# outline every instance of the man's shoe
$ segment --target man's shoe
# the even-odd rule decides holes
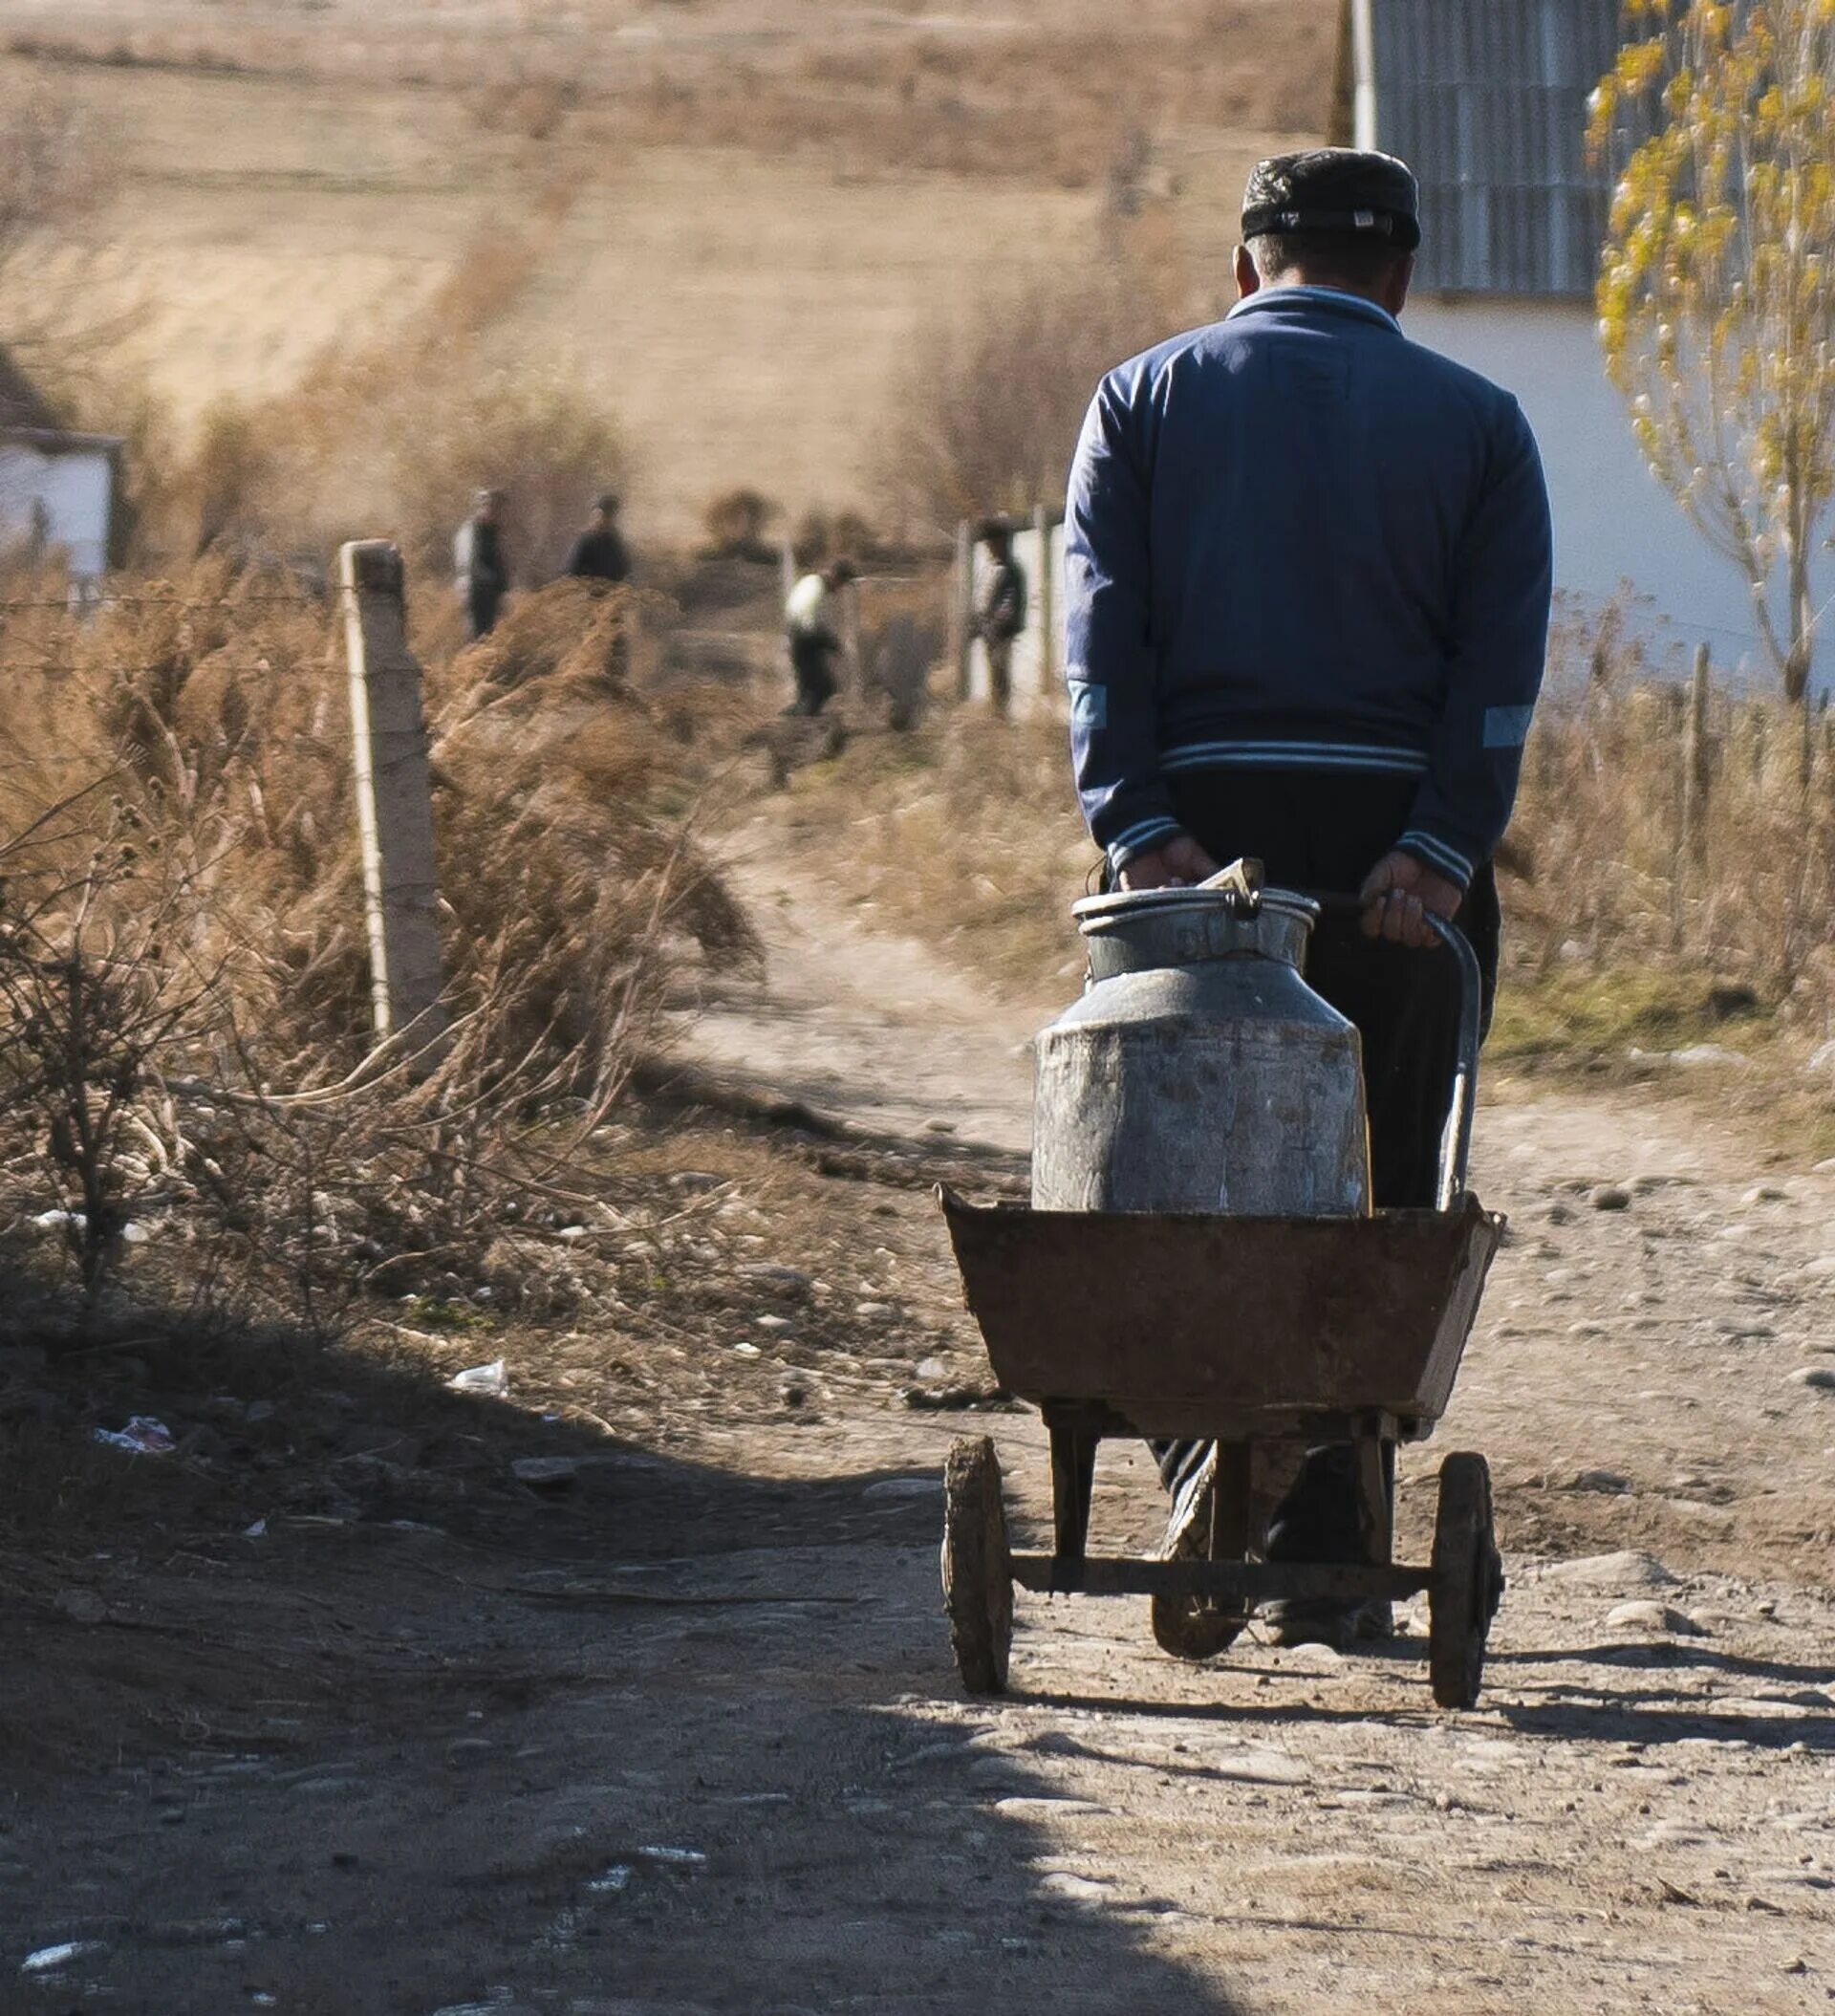
[[[1151,1598],[1151,1625],[1155,1643],[1170,1657],[1198,1661],[1214,1656],[1227,1647],[1241,1632],[1246,1618],[1206,1597],[1156,1594]],[[1214,1449],[1177,1491],[1159,1558],[1170,1562],[1208,1559],[1217,1479],[1217,1459]]]
[[[1363,1552],[1353,1454],[1349,1444],[1331,1444],[1311,1448],[1272,1518],[1268,1529],[1266,1557],[1271,1564],[1306,1565],[1358,1562]],[[1358,1637],[1387,1636],[1391,1625],[1387,1601],[1286,1597],[1263,1605],[1261,1615],[1274,1644],[1290,1646],[1316,1643],[1345,1652]]]
[[[1338,1652],[1348,1651],[1357,1637],[1360,1605],[1318,1599],[1280,1598],[1263,1606],[1261,1614],[1272,1643],[1286,1647],[1319,1643]]]

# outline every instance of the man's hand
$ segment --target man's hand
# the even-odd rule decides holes
[[[1396,850],[1385,856],[1369,874],[1359,894],[1364,906],[1361,927],[1365,936],[1416,948],[1436,947],[1440,942],[1425,920],[1428,914],[1449,921],[1459,908],[1462,893],[1455,882],[1432,870],[1408,854]]]
[[[1220,866],[1196,840],[1182,834],[1167,841],[1162,848],[1133,856],[1118,873],[1121,890],[1135,891],[1197,885],[1218,872]]]

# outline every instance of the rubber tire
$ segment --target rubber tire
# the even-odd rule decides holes
[[[941,1563],[943,1595],[955,1658],[966,1692],[978,1696],[1000,1696],[1006,1688],[1013,1624],[1013,1592],[1010,1551],[1003,1505],[1000,1464],[991,1438],[961,1438],[951,1445],[944,1470],[945,1506]]]
[[[1440,1468],[1429,1601],[1430,1615],[1429,1657],[1433,1698],[1443,1708],[1463,1709],[1475,1706],[1480,1690],[1488,1631],[1504,1588],[1501,1562],[1496,1546],[1489,1467],[1481,1455],[1460,1451],[1447,1456]]]
[[[1208,1608],[1195,1615],[1181,1615],[1172,1607],[1184,1599],[1155,1596],[1150,1602],[1150,1628],[1157,1647],[1169,1657],[1190,1662],[1200,1662],[1218,1657],[1234,1643],[1247,1624],[1249,1616]]]

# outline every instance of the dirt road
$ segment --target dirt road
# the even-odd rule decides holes
[[[990,1704],[960,1697],[937,1608],[938,1467],[954,1433],[991,1428],[1028,1538],[1047,1512],[1042,1431],[1030,1414],[944,1417],[907,1409],[901,1389],[972,1375],[978,1363],[920,1169],[972,1134],[1009,1152],[1025,1141],[1028,1027],[823,889],[778,888],[765,849],[736,870],[772,955],[766,987],[711,1004],[688,1041],[699,1060],[915,1143],[881,1181],[817,1142],[810,1176],[755,1186],[758,1318],[694,1410],[650,1419],[605,1369],[606,1443],[590,1495],[485,1529],[458,1521],[290,1528],[249,1568],[214,1552],[215,1614],[165,1561],[141,1593],[181,1605],[167,1745],[74,1780],[60,1805],[0,1808],[0,2008],[699,2016],[1151,2010],[1506,2012],[1804,2010],[1835,2001],[1835,1606],[1829,1589],[1835,1391],[1804,1376],[1835,1372],[1835,1178],[1780,1167],[1704,1110],[1498,1089],[1481,1120],[1479,1190],[1514,1221],[1451,1418],[1405,1464],[1402,1549],[1419,1550],[1432,1493],[1413,1488],[1456,1446],[1489,1453],[1510,1580],[1480,1708],[1443,1716],[1427,1696],[1419,1616],[1392,1646],[1353,1659],[1243,1641],[1213,1666],[1182,1668],[1155,1653],[1140,1602],[1021,1602],[1011,1697]],[[1144,1462],[1114,1448],[1098,1470],[1098,1531],[1144,1543],[1159,1514]],[[264,1672],[230,1714],[210,1671],[306,1614],[318,1619],[290,1673]],[[28,1952],[88,1940],[95,1947],[19,1975]],[[683,1168],[722,1172],[706,1138],[683,1147]],[[846,1230],[826,1247],[809,1196]]]

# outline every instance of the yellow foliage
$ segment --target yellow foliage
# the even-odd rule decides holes
[[[1595,296],[1608,374],[1630,404],[1634,433],[1653,470],[1713,544],[1747,576],[1764,645],[1791,701],[1804,697],[1819,609],[1810,577],[1824,544],[1820,527],[1835,489],[1835,128],[1826,117],[1835,73],[1835,0],[1629,0],[1630,40],[1591,98],[1590,147],[1615,164],[1616,184]]]

